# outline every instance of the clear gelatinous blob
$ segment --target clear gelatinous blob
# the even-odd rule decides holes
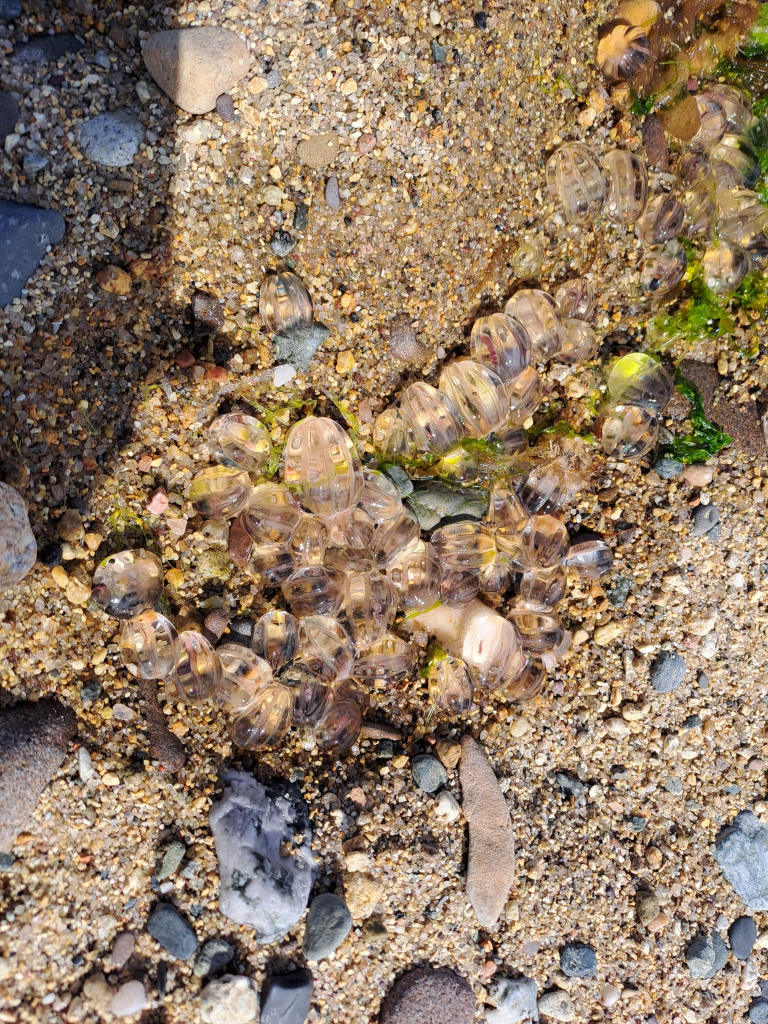
[[[250,648],[271,667],[272,671],[276,671],[294,659],[298,649],[298,622],[292,614],[284,610],[271,610],[260,617],[255,623]]]
[[[250,478],[247,472],[229,466],[215,465],[206,468],[193,479],[189,491],[189,499],[199,513],[209,518],[235,518],[248,507],[252,490]]]
[[[400,408],[409,426],[418,450],[435,455],[443,455],[457,446],[464,436],[464,431],[459,415],[448,397],[437,389],[423,382],[416,382],[408,387],[402,394],[400,400]]]
[[[728,118],[723,108],[717,100],[703,93],[694,96],[698,109],[700,121],[700,126],[690,143],[690,149],[708,153],[721,139],[727,128]]]
[[[496,546],[493,533],[486,525],[472,521],[465,521],[448,525],[437,530],[432,534],[431,543],[439,560],[445,571],[471,571],[478,572],[485,566],[492,562],[496,554]]]
[[[615,19],[602,26],[598,34],[597,66],[608,82],[630,81],[636,76],[650,68],[653,61],[650,43],[643,28],[622,19]]]
[[[416,540],[420,537],[420,528],[417,518],[409,511],[404,509],[400,514],[379,524],[375,530],[373,538],[372,548],[381,567],[386,567]]]
[[[259,310],[263,324],[272,332],[311,327],[313,322],[313,304],[306,287],[298,276],[289,272],[269,274],[262,283],[260,291]]]
[[[232,643],[219,646],[216,652],[221,660],[222,670],[220,679],[212,695],[212,699],[224,710],[233,714],[240,714],[251,704],[262,689],[272,682],[272,671],[268,663],[248,648],[239,644]]]
[[[649,296],[660,296],[666,294],[678,285],[685,273],[687,265],[685,250],[675,239],[662,245],[649,248],[646,252],[640,275],[640,285],[644,293]]]
[[[177,632],[173,624],[164,616],[150,609],[122,622],[120,633],[120,651],[123,664],[132,676],[147,679],[163,679],[171,672],[175,658],[175,643]]]
[[[562,470],[555,462],[533,466],[528,472],[518,492],[521,503],[529,515],[540,514],[548,514],[557,510],[567,498],[567,488],[565,478]]]
[[[602,209],[606,193],[606,184],[599,165],[585,144],[572,142],[561,145],[550,158],[546,166],[547,186],[551,196],[562,203],[566,218],[570,223],[583,225],[591,223]]]
[[[363,493],[360,502],[360,506],[367,514],[374,524],[379,524],[400,514],[403,509],[402,499],[394,483],[382,472],[365,467],[363,471],[364,479]]]
[[[470,338],[470,352],[473,360],[488,366],[506,383],[512,381],[529,365],[531,356],[531,342],[527,331],[521,322],[507,313],[495,313],[477,319],[473,325]]]
[[[249,555],[248,568],[251,573],[263,576],[270,585],[278,585],[292,575],[296,569],[296,563],[289,544],[264,544],[252,546]]]
[[[481,568],[478,574],[478,581],[482,592],[488,594],[502,594],[511,586],[514,579],[515,571],[511,563],[504,553],[499,552],[491,562]]]
[[[536,653],[541,653],[557,647],[563,640],[564,630],[558,616],[552,610],[530,602],[522,602],[511,609],[511,617],[518,631],[524,650]]]
[[[340,572],[325,565],[311,565],[299,568],[286,580],[281,585],[282,592],[293,613],[298,617],[317,615],[334,616],[340,611],[343,602],[344,578]]]
[[[508,678],[503,687],[498,690],[498,696],[503,700],[515,703],[521,703],[531,700],[542,690],[546,677],[546,671],[540,660],[529,654],[524,657],[522,669],[517,673]]]
[[[448,363],[441,372],[438,388],[449,398],[460,417],[465,435],[474,438],[483,438],[505,423],[508,402],[504,383],[498,374],[488,366],[473,360],[463,359]]]
[[[153,608],[161,596],[163,588],[163,567],[160,557],[144,549],[122,551],[106,557],[96,568],[92,583],[91,597],[95,604],[107,614],[118,619],[129,619]]]
[[[418,540],[409,545],[393,558],[387,567],[387,574],[397,592],[401,604],[407,609],[426,609],[435,604],[439,596],[443,570],[434,548],[431,543]]]
[[[355,678],[372,685],[376,680],[393,682],[406,677],[413,664],[413,654],[410,643],[392,634],[388,634],[357,654],[352,674]]]
[[[504,426],[492,434],[490,439],[501,456],[511,456],[523,453],[528,449],[528,438],[525,429],[518,425],[511,424],[508,419]]]
[[[641,458],[653,449],[657,444],[659,428],[658,417],[654,411],[635,405],[616,405],[603,422],[601,444],[604,452],[618,459],[630,461]]]
[[[509,403],[507,426],[513,428],[525,423],[535,413],[542,401],[543,387],[541,379],[534,367],[529,366],[514,380],[507,385],[507,392]]]
[[[596,333],[593,328],[582,320],[573,318],[565,318],[563,322],[563,341],[562,346],[556,357],[558,361],[567,365],[580,365],[594,358],[598,349],[598,341]]]
[[[359,502],[363,491],[363,474],[359,456],[347,432],[330,418],[310,416],[294,425],[288,433],[283,454],[284,483],[306,510],[325,517],[351,508]]]
[[[429,694],[437,707],[451,715],[457,716],[465,714],[471,709],[474,689],[472,679],[466,664],[461,659],[449,656],[430,665],[427,678]]]
[[[548,608],[553,608],[562,598],[566,590],[567,576],[561,565],[548,568],[532,568],[523,573],[520,583],[520,597],[526,602],[533,602]]]
[[[595,300],[593,284],[586,278],[580,277],[563,282],[556,290],[554,296],[562,318],[571,318],[585,321],[589,319],[594,309]]]
[[[260,691],[251,707],[234,719],[231,731],[233,743],[238,747],[250,750],[257,750],[277,745],[285,736],[292,722],[294,696],[290,689],[278,683],[274,682]]]
[[[589,581],[597,580],[609,572],[613,564],[613,556],[610,548],[603,538],[596,536],[589,536],[582,539],[576,538],[572,544],[562,562],[564,567],[574,569],[582,580]]]
[[[377,571],[347,576],[345,582],[343,611],[354,643],[358,647],[366,647],[387,633],[396,616],[398,603],[398,596],[392,581]]]
[[[724,83],[714,82],[708,84],[702,95],[717,102],[724,111],[727,119],[727,131],[739,134],[743,133],[752,119],[752,106],[748,96],[742,90]]]
[[[210,426],[208,436],[211,453],[216,462],[226,466],[234,467],[250,473],[258,474],[265,468],[269,461],[271,449],[269,434],[255,417],[242,413],[229,413],[218,417]]]
[[[327,682],[308,671],[304,671],[297,685],[292,690],[294,701],[293,711],[294,723],[299,726],[315,726],[322,718],[331,696],[331,688]]]
[[[733,168],[738,177],[739,185],[752,190],[760,179],[762,171],[759,157],[747,140],[738,135],[726,133],[717,145],[711,151],[709,155],[713,164],[723,163]]]
[[[740,179],[735,169],[729,164],[722,162],[711,164],[715,181],[715,199],[719,216],[723,216],[734,210],[740,209],[739,192],[742,188]]]
[[[645,165],[636,155],[625,150],[617,149],[608,153],[601,164],[607,180],[607,193],[604,209],[605,216],[614,223],[624,225],[635,223],[642,216],[647,200],[647,171]]]
[[[634,231],[645,246],[657,246],[663,243],[677,238],[681,232],[685,221],[685,209],[682,203],[674,196],[668,193],[656,196],[649,201],[643,214],[637,222]]]
[[[456,571],[444,575],[440,585],[440,601],[446,605],[464,605],[475,599],[480,593],[480,580],[478,572]]]
[[[567,552],[569,544],[568,532],[564,524],[550,514],[532,515],[521,530],[521,548],[524,568],[548,568],[559,564]]]
[[[319,565],[323,563],[328,541],[328,533],[325,521],[318,516],[303,514],[291,536],[290,547],[292,554],[297,565]]]
[[[744,136],[751,146],[755,149],[759,150],[768,148],[768,119],[764,116],[752,116],[744,131]]]
[[[328,533],[328,546],[370,549],[373,539],[375,527],[373,521],[363,509],[358,507],[347,510],[330,517],[326,520]]]
[[[470,617],[461,647],[461,656],[469,668],[475,686],[480,690],[491,691],[498,686],[505,670],[512,660],[520,657],[520,637],[515,625],[497,613],[487,609],[488,614],[481,613]]]
[[[322,615],[312,615],[301,620],[299,626],[299,646],[300,658],[310,672],[330,682],[350,675],[354,659],[354,647],[350,636],[341,623],[335,618]]]
[[[558,351],[562,343],[562,326],[560,313],[556,302],[549,294],[539,289],[520,289],[506,303],[504,312],[522,324],[530,339],[530,361],[547,361]],[[512,383],[520,379],[521,374],[517,374]]]
[[[329,701],[322,718],[315,728],[314,734],[317,747],[323,752],[339,757],[347,753],[357,740],[362,726],[361,708],[356,701],[340,699]]]
[[[496,529],[511,529],[518,533],[525,524],[528,516],[517,495],[507,480],[502,478],[494,482],[489,495],[489,504],[487,518],[489,525]]]
[[[726,296],[736,291],[748,273],[750,266],[750,259],[745,249],[738,243],[724,238],[715,245],[707,249],[702,258],[702,265],[704,280],[708,288],[717,295]]]
[[[174,699],[195,705],[201,705],[211,698],[221,682],[222,664],[216,652],[208,641],[199,633],[192,631],[183,631],[178,636],[175,643],[175,658],[172,672],[165,682],[166,691]]]
[[[265,483],[252,488],[249,508],[242,514],[241,523],[244,529],[257,545],[288,544],[303,515],[292,495],[284,485],[273,483]]]
[[[372,549],[357,548],[349,546],[342,547],[327,547],[324,563],[327,567],[334,569],[344,575],[367,572],[376,570],[379,566]]]
[[[331,699],[334,701],[350,700],[355,702],[361,709],[367,707],[370,701],[370,695],[371,687],[368,681],[351,677],[334,682],[331,687]]]
[[[607,381],[608,390],[613,403],[640,406],[658,413],[663,412],[674,394],[674,385],[671,377],[663,365],[651,356],[641,352],[633,352],[622,357],[614,363]]]
[[[445,454],[434,466],[432,471],[447,481],[454,482],[463,486],[475,482],[480,474],[480,468],[477,459],[467,450],[460,446]]]
[[[685,211],[684,235],[689,238],[708,238],[712,235],[717,214],[717,207],[712,190],[707,188],[696,188],[683,193],[681,198]]]
[[[751,259],[760,260],[768,258],[768,211],[756,195],[748,190],[740,190],[734,193],[733,207],[726,213],[721,215],[718,225],[719,236],[741,244]]]
[[[689,189],[712,189],[715,184],[715,176],[709,160],[701,153],[694,151],[689,151],[681,158],[678,168],[678,174],[684,185]]]
[[[521,244],[511,258],[510,264],[513,274],[521,280],[528,280],[538,277],[543,263],[544,255],[543,249],[539,242],[535,241],[526,241]]]
[[[376,451],[380,453],[386,461],[393,461],[413,459],[417,451],[415,438],[408,421],[401,410],[395,406],[390,406],[377,417],[374,424],[372,435],[372,440]]]

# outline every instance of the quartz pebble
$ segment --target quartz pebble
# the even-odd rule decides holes
[[[145,1007],[147,1002],[145,990],[143,985],[138,979],[127,982],[118,989],[112,1000],[110,1009],[112,1014],[117,1017],[125,1017],[140,1013]]]
[[[259,998],[258,993],[251,979],[246,977],[226,974],[222,978],[211,981],[200,992],[200,1015],[204,1024],[251,1024],[258,1019],[259,1007]]]
[[[486,1021],[490,1024],[538,1024],[539,1017],[537,1003],[537,987],[534,980],[523,977],[514,979],[503,977],[493,980],[489,988],[488,999],[496,1009],[486,1011]]]

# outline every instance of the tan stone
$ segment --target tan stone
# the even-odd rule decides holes
[[[593,636],[594,642],[600,646],[605,646],[610,643],[621,635],[623,631],[622,625],[617,622],[611,622],[595,629]]]
[[[647,865],[653,869],[658,868],[662,862],[662,856],[661,852],[657,847],[651,846],[645,851],[645,858]]]
[[[301,162],[315,169],[321,169],[327,167],[335,160],[339,147],[339,137],[337,132],[332,131],[313,136],[298,144],[297,153]]]
[[[669,924],[670,920],[668,916],[665,913],[661,912],[652,920],[646,925],[648,931],[654,933],[660,932]]]
[[[449,769],[455,768],[459,761],[461,754],[461,745],[456,741],[445,739],[440,739],[436,745],[436,750],[438,757],[445,767]]]
[[[201,114],[214,110],[218,95],[231,91],[247,73],[250,61],[246,43],[235,33],[219,27],[196,27],[159,32],[151,35],[143,51],[145,65],[158,86],[181,108],[192,114]]]
[[[107,293],[123,296],[130,294],[132,283],[131,275],[121,268],[114,265],[108,265],[96,274],[95,279],[100,288]]]
[[[369,917],[373,912],[383,892],[383,882],[369,873],[355,871],[346,873],[343,880],[345,901],[352,917],[356,919],[364,919]]]
[[[623,718],[610,718],[605,721],[605,726],[608,733],[615,738],[619,739],[625,737],[630,734],[630,728]]]
[[[691,141],[700,127],[700,117],[698,107],[695,99],[692,95],[688,95],[680,102],[670,109],[659,111],[659,117],[665,130],[679,141],[687,143]]]
[[[69,602],[77,606],[84,606],[90,598],[91,588],[74,577],[70,579],[66,588],[66,597]]]

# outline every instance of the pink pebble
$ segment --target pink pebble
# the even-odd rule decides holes
[[[206,367],[206,377],[211,380],[221,383],[226,383],[228,379],[228,372],[225,367],[215,366]]]
[[[179,538],[183,536],[186,531],[188,521],[186,517],[179,518],[166,519],[165,524],[170,534],[175,537]]]
[[[164,487],[158,487],[152,494],[147,505],[147,511],[155,515],[160,515],[169,507],[169,500]]]
[[[139,472],[143,473],[147,473],[150,471],[152,463],[152,458],[148,453],[143,453],[138,463],[138,468]]]
[[[180,368],[185,369],[193,366],[195,362],[195,358],[189,350],[184,347],[177,352],[175,359],[176,363]]]

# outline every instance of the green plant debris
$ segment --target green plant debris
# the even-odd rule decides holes
[[[111,545],[116,551],[130,546],[127,540],[128,535],[132,532],[140,534],[147,548],[162,557],[161,550],[154,530],[147,520],[128,506],[123,504],[119,494],[115,494],[113,511],[107,516],[105,524],[110,534]]]
[[[323,394],[336,408],[343,418],[354,443],[356,443],[360,434],[360,425],[359,421],[349,407],[348,403],[342,398],[337,399],[327,391],[323,390]]]
[[[434,610],[442,606],[442,602],[440,598],[432,605],[425,609],[418,609],[404,616],[400,621],[404,622],[425,614]]]
[[[430,671],[433,666],[438,664],[449,656],[447,651],[443,647],[436,643],[432,643],[427,650],[427,658],[426,663],[419,669],[419,674],[422,679],[427,679]]]
[[[760,6],[757,18],[740,50],[741,55],[746,59],[759,61],[764,60],[768,57],[768,4],[764,3]]]
[[[703,399],[699,390],[694,384],[678,372],[675,378],[675,388],[687,398],[691,405],[689,417],[693,428],[690,434],[675,437],[670,445],[664,446],[662,451],[687,464],[707,461],[733,442],[733,438],[720,430],[707,419],[704,410]]]
[[[649,96],[644,98],[636,97],[630,108],[630,112],[636,116],[643,116],[647,115],[653,111],[655,104],[654,96]]]

